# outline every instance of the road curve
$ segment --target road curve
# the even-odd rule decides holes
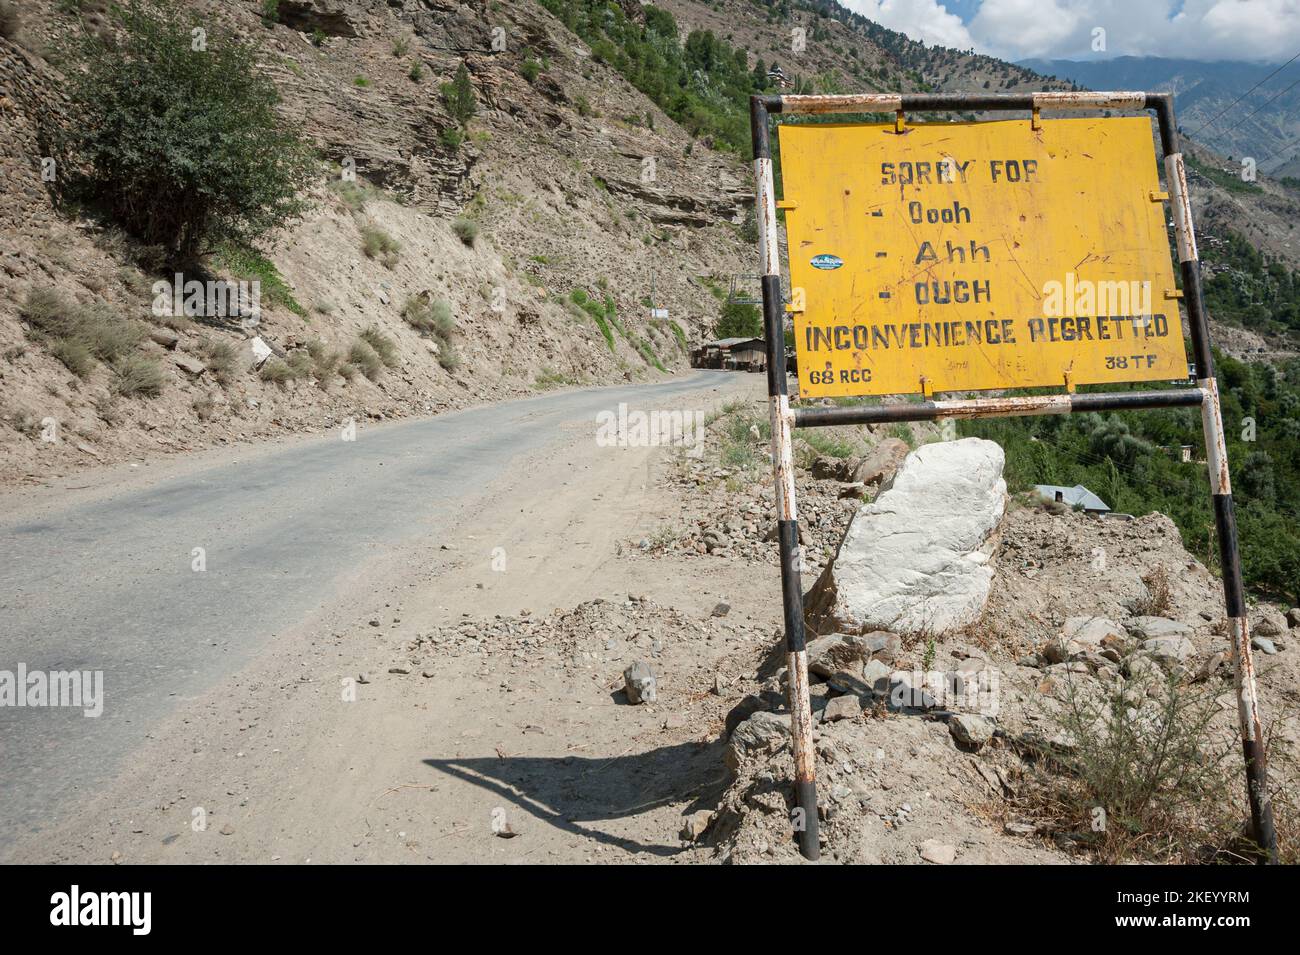
[[[106,781],[148,732],[179,705],[241,667],[279,630],[332,603],[339,578],[378,553],[435,534],[452,506],[494,480],[515,458],[556,441],[561,428],[627,402],[636,407],[670,407],[674,396],[723,383],[726,372],[700,372],[671,382],[559,393],[357,432],[355,442],[342,442],[337,435],[269,451],[246,462],[217,464],[90,502],[48,507],[38,520],[0,519],[0,671],[103,671],[103,716],[87,719],[79,709],[0,706],[0,852],[50,824],[62,805]],[[194,571],[194,549],[202,547],[206,570]]]

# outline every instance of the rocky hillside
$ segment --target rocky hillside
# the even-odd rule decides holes
[[[1253,157],[1264,171],[1276,178],[1294,176],[1300,164],[1295,136],[1300,132],[1300,91],[1292,85],[1296,77],[1284,68],[1268,78],[1281,64],[1228,61],[1212,61],[1126,56],[1104,61],[1026,60],[1021,64],[1038,72],[1062,77],[1093,89],[1107,83],[1129,89],[1155,89],[1172,92],[1179,98],[1181,123],[1209,147],[1228,157]],[[1242,92],[1254,89],[1259,88],[1238,104]]]
[[[1221,585],[1164,515],[1100,518],[1006,491],[999,446],[976,438],[940,442],[938,432],[897,427],[801,431],[796,456],[809,634],[808,652],[824,860],[874,864],[1069,863],[1131,861],[1243,862],[1244,787]],[[709,738],[721,742],[727,788],[706,810],[689,806],[683,838],[698,844],[701,859],[739,863],[799,861],[791,824],[793,765],[777,592],[754,573],[752,589],[727,594],[731,606],[771,606],[772,636],[754,646],[684,672],[678,661],[646,656],[667,709],[678,699],[709,700],[701,673],[750,667],[739,680],[715,677],[711,693],[725,704]],[[771,567],[776,559],[760,406],[736,404],[712,424],[703,459],[681,458],[662,475],[681,511],[657,536],[628,544],[646,562],[692,560],[709,579],[726,579],[727,567]],[[1250,611],[1261,707],[1270,742],[1271,778],[1284,860],[1295,860],[1297,638],[1300,609],[1259,602]]]
[[[361,333],[372,328],[394,345],[388,368],[368,378],[319,373],[266,381],[251,369],[245,331],[228,323],[179,320],[160,332],[150,311],[152,282],[166,276],[136,243],[88,210],[56,205],[57,188],[41,179],[42,159],[63,113],[61,38],[82,25],[105,30],[104,4],[24,3],[20,28],[1,45],[0,165],[7,184],[0,219],[7,241],[0,267],[1,467],[6,479],[42,481],[82,465],[373,418],[425,413],[558,385],[641,379],[684,367],[687,342],[705,335],[718,315],[714,289],[748,266],[753,254],[739,235],[747,186],[738,160],[693,147],[691,138],[537,4],[339,2],[281,3],[277,20],[264,17],[262,2],[191,4],[262,44],[261,65],[280,90],[285,113],[299,122],[329,164],[306,219],[262,248],[266,263],[209,261],[214,273],[226,279],[265,277],[267,263],[283,277],[283,290],[264,289],[260,336],[285,364],[308,345],[347,354]],[[57,292],[66,309],[98,309],[146,323],[139,353],[164,371],[159,395],[127,397],[107,365],[79,376],[59,362],[22,310],[31,292]],[[466,63],[479,108],[460,132],[438,90]],[[422,333],[402,317],[409,300],[446,303],[454,326],[441,337]],[[670,320],[649,320],[650,295]],[[505,51],[492,52],[494,30],[504,31]]]
[[[0,43],[0,168],[7,184],[0,219],[7,241],[0,269],[0,480],[43,481],[86,465],[408,414],[424,414],[549,387],[648,378],[685,369],[688,345],[710,333],[730,278],[754,271],[745,99],[754,88],[782,89],[767,72],[779,67],[788,89],[830,92],[863,89],[1007,91],[1062,87],[1022,68],[984,56],[924,46],[822,0],[665,0],[660,8],[579,0],[525,0],[508,4],[446,0],[182,0],[202,21],[225,25],[260,45],[259,68],[278,88],[283,116],[298,124],[325,161],[306,217],[253,249],[207,257],[211,278],[262,281],[264,310],[255,332],[235,321],[154,315],[155,283],[172,277],[154,256],[94,209],[65,201],[63,171],[44,163],[67,113],[65,72],[75,67],[64,41],[79,30],[110,31],[105,0],[32,0],[12,6]],[[1300,260],[1292,232],[1298,201],[1286,186],[1268,181],[1238,189],[1227,161],[1193,147],[1195,195],[1207,249],[1233,231],[1292,269]],[[464,66],[477,108],[467,120],[452,115],[443,89]],[[1223,337],[1239,354],[1286,350],[1287,342],[1244,328]],[[113,315],[133,320],[126,345],[102,343]],[[71,343],[66,329],[96,342],[89,355]],[[668,309],[669,319],[650,318],[651,305]]]

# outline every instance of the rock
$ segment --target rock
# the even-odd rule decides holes
[[[657,701],[657,683],[655,674],[651,667],[642,661],[636,661],[624,670],[625,689],[627,697],[630,703],[637,704],[644,702],[651,703]]]
[[[1063,637],[1088,647],[1102,647],[1108,638],[1122,639],[1126,634],[1125,629],[1118,624],[1104,617],[1080,617],[1067,618],[1062,633]]]
[[[175,349],[179,343],[180,337],[178,333],[171,329],[163,327],[157,327],[150,330],[149,337],[154,342],[169,350]]]
[[[1133,619],[1128,628],[1139,640],[1147,640],[1165,637],[1179,637],[1190,638],[1193,630],[1187,625],[1164,617],[1140,616]]]
[[[235,829],[231,823],[227,822],[222,825],[218,831],[221,835],[228,836],[235,834]]]
[[[255,336],[241,343],[239,347],[239,354],[242,366],[249,370],[257,370],[273,355],[273,351],[260,336]]]
[[[318,31],[323,35],[353,38],[360,36],[357,28],[360,11],[345,0],[280,0],[277,7],[277,18],[279,22],[310,36]]]
[[[874,697],[873,689],[859,675],[860,669],[853,671],[840,671],[833,674],[827,679],[827,686],[832,690],[839,693],[865,697]]]
[[[200,376],[206,369],[206,364],[200,360],[185,353],[177,352],[172,357],[174,364],[191,376]]]
[[[1290,628],[1300,627],[1300,608],[1292,608],[1287,611],[1286,618]]]
[[[857,639],[875,656],[887,663],[892,663],[902,648],[901,638],[897,634],[882,630],[876,630],[863,635]]]
[[[814,639],[806,648],[808,667],[810,672],[823,677],[829,677],[840,671],[856,672],[870,653],[869,648],[858,637],[840,634],[834,634]]]
[[[933,864],[946,865],[955,861],[957,851],[954,846],[942,843],[935,839],[930,839],[923,842],[917,847],[922,859]]]
[[[1123,669],[1129,681],[1139,685],[1144,692],[1157,688],[1165,682],[1165,674],[1157,662],[1151,657],[1140,652],[1129,657],[1125,662]]]
[[[986,718],[974,714],[958,714],[949,720],[949,729],[952,736],[958,743],[979,749],[993,738],[993,727]]]
[[[764,690],[757,693],[748,694],[728,712],[724,722],[725,732],[725,738],[729,739],[738,727],[757,712],[773,710],[781,706],[784,701],[780,694],[774,690]]]
[[[866,685],[871,687],[875,696],[882,699],[889,695],[890,678],[893,672],[890,666],[880,660],[873,659],[864,664],[863,680]]]
[[[857,463],[854,459],[837,458],[822,454],[815,459],[810,469],[813,477],[822,480],[850,481]]]
[[[681,838],[690,842],[696,841],[702,837],[713,820],[714,814],[711,810],[698,810],[688,816],[681,832]]]
[[[760,710],[739,725],[732,734],[724,754],[724,762],[733,772],[737,772],[743,761],[758,755],[776,752],[788,742],[791,736],[791,717],[787,714],[776,714]]]
[[[846,719],[855,720],[861,715],[862,707],[860,698],[853,694],[847,694],[830,699],[823,710],[822,719],[826,722],[833,722]]]
[[[877,445],[861,461],[849,476],[849,480],[867,485],[874,484],[885,484],[893,477],[899,466],[909,453],[909,446],[902,440],[895,438],[886,438]]]
[[[718,602],[712,610],[712,617],[723,617],[727,615],[731,609],[729,604],[722,602]]]
[[[984,608],[994,571],[987,564],[995,542],[993,535],[1003,516],[1006,496],[1002,449],[992,441],[969,438],[927,445],[908,455],[889,488],[856,512],[835,557],[808,595],[809,621],[817,631],[859,631],[865,628],[941,634],[976,622]]]
[[[1271,639],[1260,636],[1253,636],[1251,642],[1252,648],[1261,652],[1267,655],[1272,655],[1278,652],[1277,648]]]
[[[933,696],[917,683],[913,674],[898,672],[891,675],[889,685],[889,706],[894,709],[931,709],[937,706],[937,702]]]
[[[1043,659],[1047,664],[1054,665],[1069,661],[1074,655],[1085,651],[1084,645],[1075,641],[1062,638],[1057,638],[1048,642],[1042,647],[1040,652]]]
[[[1143,641],[1140,648],[1141,652],[1152,658],[1167,672],[1187,661],[1195,652],[1193,644],[1186,636],[1172,635],[1152,638]]]
[[[1227,653],[1220,651],[1215,653],[1202,663],[1195,676],[1195,682],[1205,682],[1215,675],[1227,658]]]
[[[1283,637],[1288,634],[1290,626],[1286,617],[1277,611],[1263,610],[1255,618],[1251,628],[1251,633],[1267,638]]]

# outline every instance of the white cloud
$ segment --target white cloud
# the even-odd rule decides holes
[[[842,6],[888,28],[901,32],[916,40],[958,49],[967,49],[976,45],[966,27],[958,16],[947,11],[935,0],[838,0]]]
[[[970,48],[1012,60],[1030,57],[1089,58],[1100,56],[1139,55],[1209,59],[1286,60],[1300,49],[1300,0],[1186,0],[1180,5],[1177,0],[983,0],[968,26],[939,6],[937,0],[839,0],[844,6],[913,38],[957,48]],[[1105,51],[1093,51],[1094,29],[1105,30]]]

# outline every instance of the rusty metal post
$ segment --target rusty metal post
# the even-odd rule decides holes
[[[819,858],[819,832],[812,728],[800,568],[802,557],[799,541],[792,447],[793,416],[789,407],[780,275],[779,242],[767,109],[759,97],[750,98],[756,193],[756,218],[758,225],[770,419],[787,656],[788,705],[791,715],[792,747],[794,759],[797,809],[794,815],[802,855],[813,862]]]
[[[1200,268],[1183,159],[1179,146],[1171,95],[1148,97],[1148,105],[1157,109],[1164,159],[1195,361],[1199,375],[1198,386],[1207,394],[1201,410],[1228,620],[1241,737],[1246,771],[1246,784],[1254,838],[1260,853],[1260,862],[1278,862],[1277,840],[1268,785],[1266,745],[1261,723],[1240,560],[1221,407],[1213,363],[1208,322],[1202,294]]]

